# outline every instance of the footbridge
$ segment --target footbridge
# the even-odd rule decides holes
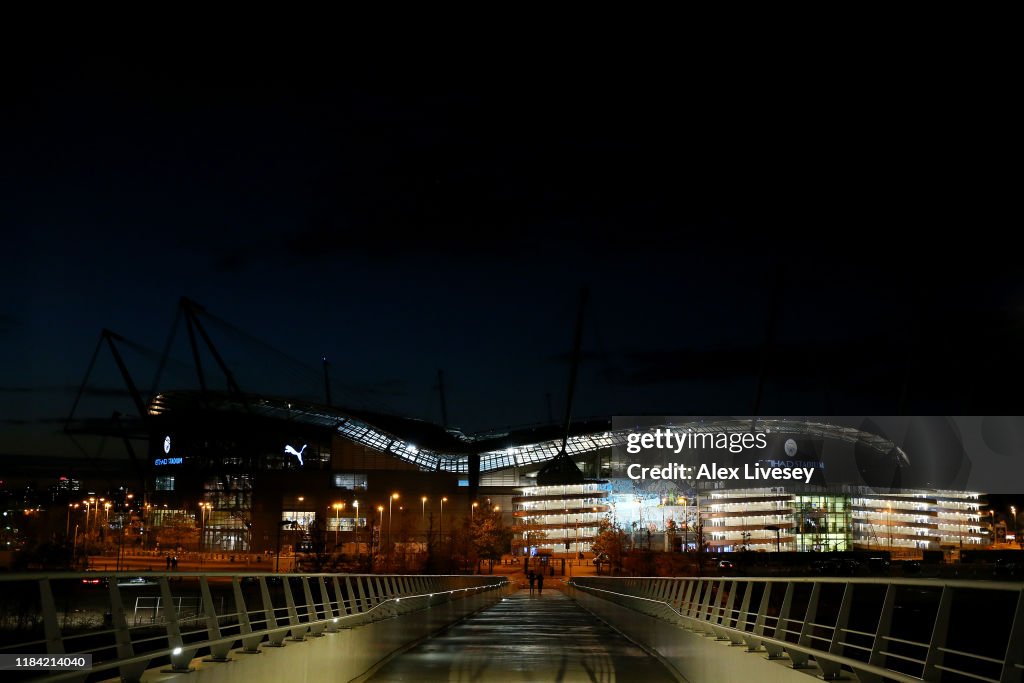
[[[603,683],[681,681],[946,681],[1018,682],[1024,672],[1024,583],[854,578],[631,578],[581,577],[531,592],[501,576],[187,573],[88,573],[0,575],[0,664],[3,680],[246,683],[281,681],[587,681]]]

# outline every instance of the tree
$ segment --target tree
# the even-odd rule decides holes
[[[599,562],[606,563],[615,570],[621,571],[623,559],[628,541],[627,533],[612,524],[611,520],[606,518],[600,522],[598,533],[592,544],[592,551]]]
[[[494,561],[500,560],[506,548],[510,547],[512,536],[512,531],[504,526],[499,510],[482,510],[472,516],[469,531],[471,550],[477,562],[482,559],[490,561],[489,569],[492,573]]]
[[[175,549],[179,547],[187,548],[198,543],[199,533],[195,518],[184,514],[176,514],[164,520],[163,524],[157,532],[157,541],[163,547],[169,549]]]

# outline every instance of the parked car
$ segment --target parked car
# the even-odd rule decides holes
[[[124,577],[118,578],[117,585],[121,587],[155,586],[159,584],[155,578],[147,577],[137,576],[135,577]]]
[[[718,562],[718,568],[722,570],[730,570],[734,569],[734,563],[728,560],[722,560]]]
[[[90,588],[104,588],[109,586],[109,581],[107,576],[94,575],[96,576],[89,576],[81,578],[81,585]],[[91,574],[95,572],[95,570],[85,570]]]

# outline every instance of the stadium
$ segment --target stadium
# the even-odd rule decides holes
[[[473,433],[377,410],[335,406],[324,364],[324,402],[242,391],[206,328],[212,318],[197,304],[183,299],[178,318],[185,320],[199,388],[170,388],[142,396],[122,357],[125,339],[104,330],[86,380],[102,345],[108,346],[135,406],[135,415],[68,423],[70,432],[123,438],[143,486],[149,527],[156,527],[181,514],[199,521],[202,550],[259,554],[280,550],[282,543],[297,545],[312,532],[333,536],[334,546],[380,544],[384,533],[401,543],[429,543],[431,538],[451,538],[461,522],[485,505],[515,530],[509,553],[542,552],[577,556],[588,551],[604,519],[629,532],[640,547],[674,550],[703,546],[716,551],[835,551],[865,549],[914,552],[975,547],[991,542],[980,512],[985,503],[981,493],[962,490],[966,455],[935,445],[955,442],[941,418],[761,418],[639,417],[569,420],[564,423]],[[788,466],[814,469],[806,482],[695,481],[687,479],[636,480],[627,474],[631,464],[660,468],[675,462],[693,467],[710,462],[731,468]],[[214,390],[212,375],[203,371],[202,353],[223,374],[225,390]],[[658,442],[661,431],[687,435],[684,440]],[[138,457],[130,442],[145,441],[146,455]],[[164,367],[174,328],[159,367]]]

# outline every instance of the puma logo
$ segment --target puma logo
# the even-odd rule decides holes
[[[304,444],[298,452],[292,446],[288,445],[285,446],[285,453],[293,455],[297,458],[300,466],[303,466],[303,459],[302,455],[304,451],[308,444]]]

